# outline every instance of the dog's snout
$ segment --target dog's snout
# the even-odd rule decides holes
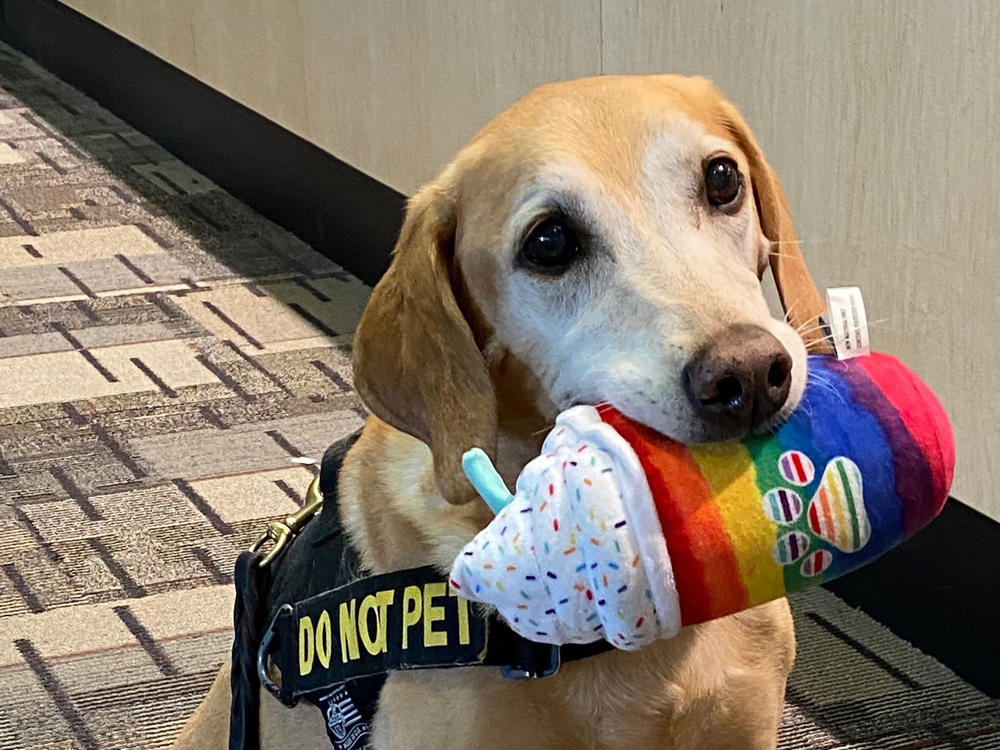
[[[735,437],[764,424],[778,412],[787,400],[791,384],[792,359],[785,347],[769,332],[757,326],[737,325],[727,329],[693,357],[682,372],[684,389],[696,413],[722,435]]]

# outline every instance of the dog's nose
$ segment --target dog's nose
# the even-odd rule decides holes
[[[713,341],[698,352],[685,367],[682,375],[685,392],[698,415],[727,435],[736,436],[762,425],[775,415],[787,400],[791,383],[792,360],[786,349],[771,333],[755,325],[734,325],[724,331]]]

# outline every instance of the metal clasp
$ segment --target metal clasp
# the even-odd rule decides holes
[[[270,523],[265,531],[251,546],[250,551],[255,553],[259,551],[269,542],[273,542],[271,549],[259,560],[258,565],[263,568],[272,563],[295,537],[312,517],[322,509],[323,499],[319,477],[315,477],[308,487],[304,505],[295,513]]]
[[[257,653],[256,667],[259,681],[264,688],[287,707],[294,707],[298,700],[282,690],[282,686],[275,683],[270,674],[269,667],[269,657],[271,645],[274,638],[278,619],[283,615],[292,614],[295,609],[288,603],[282,605],[276,613],[263,637]]]
[[[531,644],[539,646],[539,650],[544,649],[544,654],[538,654],[538,659],[531,659],[534,663],[529,666],[524,664],[516,666],[507,665],[501,666],[501,673],[504,678],[511,680],[525,680],[536,679],[554,676],[559,671],[561,664],[561,648],[555,645],[547,646],[540,644]]]

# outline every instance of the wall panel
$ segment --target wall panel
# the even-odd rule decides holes
[[[528,90],[549,80],[595,74],[600,71],[600,0],[433,0],[427,3],[384,0],[68,0],[70,6],[380,180],[406,193],[431,177],[478,128]]]

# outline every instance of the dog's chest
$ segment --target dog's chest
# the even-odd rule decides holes
[[[627,747],[647,747],[668,748],[670,744],[664,745],[673,719],[682,704],[683,689],[673,678],[673,670],[654,659],[643,664],[630,653],[612,652],[586,661],[563,666],[563,671],[551,684],[553,699],[558,701],[580,731],[582,746],[599,750]]]

